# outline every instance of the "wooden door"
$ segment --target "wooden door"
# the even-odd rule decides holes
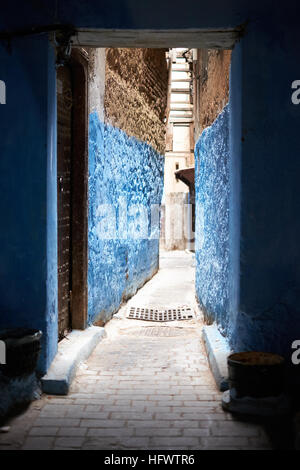
[[[71,238],[72,230],[72,174],[72,125],[73,97],[71,68],[64,66],[58,68],[57,73],[57,199],[58,221],[58,339],[61,340],[71,328],[71,311],[72,281],[72,242]]]

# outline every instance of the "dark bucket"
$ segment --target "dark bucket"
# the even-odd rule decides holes
[[[6,347],[6,364],[0,364],[0,371],[4,376],[11,377],[21,377],[32,374],[35,371],[41,347],[40,340],[42,335],[41,331],[33,329],[17,328],[15,329],[10,329],[0,330],[0,340],[4,342]]]
[[[228,358],[229,386],[235,389],[238,397],[242,397],[246,396],[258,398],[276,396],[278,396],[284,392],[285,372],[285,367],[284,358],[276,354],[253,351],[251,352],[241,352],[231,354]]]

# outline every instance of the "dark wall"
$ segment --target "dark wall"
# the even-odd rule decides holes
[[[248,26],[248,33],[241,44],[242,54],[240,58],[242,98],[241,107],[241,154],[240,271],[240,298],[237,316],[234,320],[231,341],[236,349],[258,349],[281,352],[287,355],[291,354],[291,342],[300,337],[300,254],[299,245],[300,227],[299,152],[300,148],[299,129],[300,107],[292,103],[292,82],[300,76],[300,62],[296,59],[300,54],[300,49],[296,25],[290,20],[289,24],[277,23],[273,25],[260,22]],[[234,88],[231,95],[240,94],[239,88]],[[232,120],[237,116],[233,113]]]
[[[280,3],[276,4],[271,0],[230,0],[225,2],[221,0],[215,0],[214,2],[187,0],[183,6],[181,0],[175,0],[171,3],[167,0],[146,0],[142,1],[136,0],[115,0],[113,4],[108,0],[88,0],[84,2],[80,0],[30,0],[26,2],[19,0],[13,0],[2,8],[0,24],[5,28],[14,28],[38,24],[43,25],[51,23],[66,23],[85,28],[142,29],[181,28],[218,28],[233,27],[264,13],[270,19],[281,7]],[[294,1],[289,1],[284,4],[284,9],[294,15],[296,6]]]

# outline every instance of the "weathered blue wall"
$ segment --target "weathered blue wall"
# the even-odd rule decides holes
[[[217,321],[220,329],[226,334],[229,294],[228,274],[229,254],[229,109],[227,105],[212,125],[203,131],[195,147],[195,180],[196,202],[196,292],[198,300],[204,311],[207,318]]]
[[[296,59],[300,54],[300,46],[297,40],[299,27],[296,18],[276,22],[259,20],[248,26],[247,34],[241,43],[237,52],[241,79],[240,84],[241,90],[232,88],[233,98],[242,93],[240,101],[241,130],[240,189],[241,199],[240,222],[240,248],[239,303],[236,316],[231,318],[232,326],[229,336],[232,346],[236,349],[259,349],[269,351],[275,351],[291,356],[291,342],[300,337],[300,252],[299,248],[300,228],[299,210],[300,206],[299,176],[300,172],[300,145],[299,132],[300,106],[294,105],[291,100],[291,82],[300,76],[300,62]],[[237,117],[232,111],[232,120]]]
[[[150,225],[150,204],[160,204],[163,190],[163,157],[149,145],[128,135],[121,130],[100,122],[98,115],[95,111],[90,117],[89,152],[89,234],[88,238],[89,252],[88,277],[88,321],[100,320],[105,321],[117,310],[123,300],[134,294],[158,269],[159,239],[158,218],[151,231],[142,220],[143,207]],[[141,206],[141,215],[134,212],[133,205]],[[126,205],[128,213],[128,226],[126,222]],[[136,233],[135,228],[141,230]]]
[[[225,333],[233,350],[260,350],[278,352],[290,358],[292,342],[300,336],[300,253],[299,249],[300,223],[299,217],[300,195],[298,180],[300,165],[297,156],[300,150],[300,143],[297,130],[300,114],[300,107],[293,104],[291,100],[292,91],[291,84],[295,78],[300,76],[300,65],[295,59],[300,53],[300,47],[296,40],[297,28],[293,21],[272,24],[270,20],[267,27],[262,19],[248,25],[247,34],[234,50],[232,56],[229,114],[229,194],[228,205],[229,211],[228,228],[228,303],[223,303],[225,295],[223,278],[216,268],[214,255],[210,266],[211,272],[220,282],[217,286],[213,283],[206,285],[207,272],[201,256],[207,261],[207,254],[198,255],[199,265],[197,270],[198,296],[206,294],[204,305],[213,319],[217,321],[221,332]],[[222,140],[218,123],[220,116],[212,127],[204,132],[197,149],[204,150],[206,144],[210,143],[206,150],[211,157],[215,155],[214,138],[219,138],[218,146]],[[221,220],[217,217],[214,227],[219,233]],[[200,205],[197,210],[198,216],[198,231],[202,213]],[[213,239],[216,247],[220,245],[222,239]],[[210,217],[210,204],[204,220]],[[209,196],[211,189],[204,184]],[[204,223],[204,234],[209,230]],[[196,183],[202,192],[200,180]],[[213,176],[208,175],[208,184]]]
[[[0,184],[1,190],[0,207],[1,219],[0,242],[0,327],[23,327],[37,328],[43,330],[43,347],[39,367],[41,372],[45,371],[55,355],[57,344],[56,238],[56,116],[54,50],[50,44],[46,34],[35,38],[15,40],[11,43],[11,53],[0,42],[0,74],[6,85],[7,97],[6,104],[0,106],[0,127],[1,131],[0,146]]]

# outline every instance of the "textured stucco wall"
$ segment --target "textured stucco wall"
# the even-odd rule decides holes
[[[204,311],[207,320],[216,320],[221,331],[226,332],[229,289],[228,283],[229,241],[229,110],[227,105],[213,124],[204,130],[195,147],[195,178],[196,200],[196,295]]]
[[[165,127],[163,122],[167,93],[167,69],[164,50],[140,49],[117,49],[97,50],[89,49],[90,60],[89,71],[90,80],[89,117],[89,226],[88,245],[89,249],[88,280],[88,322],[101,324],[108,320],[124,300],[134,294],[158,269],[159,249],[159,219],[152,225],[152,232],[144,224],[150,222],[150,204],[160,204],[163,190],[163,167],[164,159],[160,153],[164,150],[164,137]],[[144,213],[149,216],[147,222],[142,219]],[[137,214],[132,213],[134,204],[137,208]]]
[[[158,218],[154,224],[152,234],[149,227],[144,227],[143,210],[149,217],[151,204],[160,204],[163,186],[163,157],[149,145],[133,137],[129,136],[123,131],[100,121],[97,112],[90,114],[90,130],[89,153],[90,162],[89,175],[89,252],[88,285],[89,300],[88,305],[89,323],[94,321],[105,322],[118,308],[122,301],[134,294],[158,269],[159,239]],[[133,211],[133,205],[137,206],[138,212]]]
[[[108,48],[106,52],[105,111],[106,122],[125,131],[128,135],[133,136],[147,143],[163,154],[165,149],[165,127],[164,122],[167,100],[168,72],[164,49],[144,49]]]
[[[195,120],[195,138],[198,139],[203,129],[209,126],[213,123],[228,101],[229,95],[229,78],[231,55],[231,50],[216,50],[198,49],[197,57],[197,61],[194,66],[196,81],[194,86],[195,98],[194,108]]]
[[[300,296],[299,241],[300,225],[298,216],[300,196],[298,180],[298,161],[296,157],[299,144],[296,129],[300,108],[291,102],[291,83],[300,71],[299,64],[292,60],[299,48],[296,42],[296,29],[291,27],[287,30],[283,24],[276,26],[278,34],[274,34],[275,26],[258,21],[255,25],[248,26],[247,34],[241,43],[236,46],[232,54],[230,101],[229,105],[230,115],[229,189],[228,292],[228,312],[223,308],[225,296],[223,290],[224,282],[220,280],[218,295],[213,295],[209,285],[200,292],[198,283],[198,297],[204,292],[207,296],[204,303],[213,320],[217,320],[221,332],[225,333],[233,350],[261,350],[280,353],[290,359],[292,351],[292,342],[300,337]],[[270,88],[272,73],[277,64],[281,64],[276,80]],[[205,236],[205,215],[198,206],[198,223],[204,215],[204,232]],[[218,120],[203,133],[204,138],[215,126]],[[220,223],[219,217],[215,222],[217,229]],[[201,273],[198,267],[199,279]]]

